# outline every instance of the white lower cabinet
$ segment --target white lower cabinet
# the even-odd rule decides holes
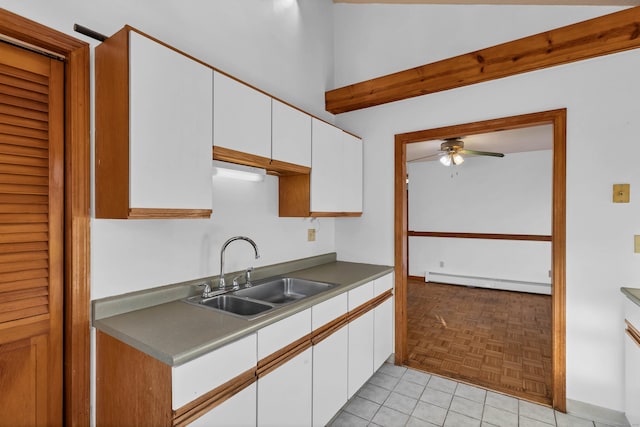
[[[189,425],[191,427],[256,427],[256,399],[257,387],[255,382],[237,394],[236,394]]]
[[[640,383],[638,380],[640,377],[640,345],[634,341],[630,336],[625,336],[625,379],[626,383],[625,388],[625,414],[631,426],[635,426],[640,425]]]
[[[172,367],[172,408],[176,410],[241,374],[255,367],[257,362],[256,354],[257,350],[256,334],[252,334],[237,341],[233,342],[183,365]]]
[[[374,311],[369,311],[364,314],[351,321],[348,325],[349,342],[348,351],[348,398],[351,398],[355,393],[373,374],[374,325]],[[354,312],[364,304],[371,300],[374,296],[374,282],[372,281],[348,292],[348,307],[350,312]]]
[[[390,298],[374,309],[374,329],[375,333],[374,340],[374,358],[373,363],[375,372],[387,360],[394,350],[394,318],[393,299]],[[388,274],[374,280],[374,294],[376,297],[389,290],[393,289],[394,278],[393,274]]]
[[[312,401],[312,349],[309,348],[273,371],[258,380],[257,426],[262,427],[302,427],[311,425]]]
[[[348,398],[351,398],[360,388],[373,374],[374,322],[374,312],[370,311],[348,324],[349,343],[348,386]]]
[[[393,299],[389,299],[374,309],[374,329],[375,333],[374,340],[373,370],[377,371],[393,352],[393,329],[394,325],[393,312]]]
[[[339,329],[335,330],[331,335],[313,346],[313,402],[312,421],[313,426],[325,426],[347,401],[348,383],[348,327],[345,325]],[[312,323],[314,331],[319,328],[346,314],[348,310],[348,299],[346,293],[332,298],[317,305],[312,308]]]
[[[348,329],[346,325],[334,333],[328,338],[313,347],[313,426],[325,426],[347,401],[348,383]]]
[[[631,333],[625,332],[624,344],[625,346],[625,415],[631,426],[636,426],[640,425],[640,381],[637,380],[640,378],[640,342],[636,342]],[[634,329],[640,331],[640,307],[625,297],[624,303],[625,313],[625,319],[632,326],[626,326],[626,329]]]

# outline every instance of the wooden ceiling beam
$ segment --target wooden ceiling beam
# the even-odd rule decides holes
[[[640,6],[621,11],[469,53],[331,90],[325,93],[326,110],[334,114],[338,114],[496,79],[632,49],[640,47]]]

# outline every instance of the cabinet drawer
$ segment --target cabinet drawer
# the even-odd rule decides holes
[[[370,300],[374,297],[374,281],[362,285],[348,292],[348,308],[350,311]]]
[[[257,348],[256,334],[253,334],[211,352],[183,365],[172,368],[172,409],[177,409],[228,381],[242,373],[256,366],[257,362],[256,354]]]
[[[348,312],[348,293],[343,293],[312,307],[312,329],[315,330]]]
[[[307,309],[299,313],[293,315],[276,323],[270,325],[258,331],[258,361],[283,348],[310,333],[311,331],[311,309]]]
[[[374,296],[378,296],[388,290],[393,288],[394,280],[393,272],[384,276],[374,280]]]

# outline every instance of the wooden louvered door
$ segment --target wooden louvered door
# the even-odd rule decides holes
[[[60,61],[0,42],[0,426],[62,425],[62,389],[63,272],[64,98],[64,64]]]

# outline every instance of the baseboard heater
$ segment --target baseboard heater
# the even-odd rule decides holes
[[[467,286],[487,288],[506,290],[522,292],[551,295],[551,283],[523,281],[494,278],[471,276],[448,274],[433,272],[427,272],[425,279],[426,282],[433,282],[458,285]]]

